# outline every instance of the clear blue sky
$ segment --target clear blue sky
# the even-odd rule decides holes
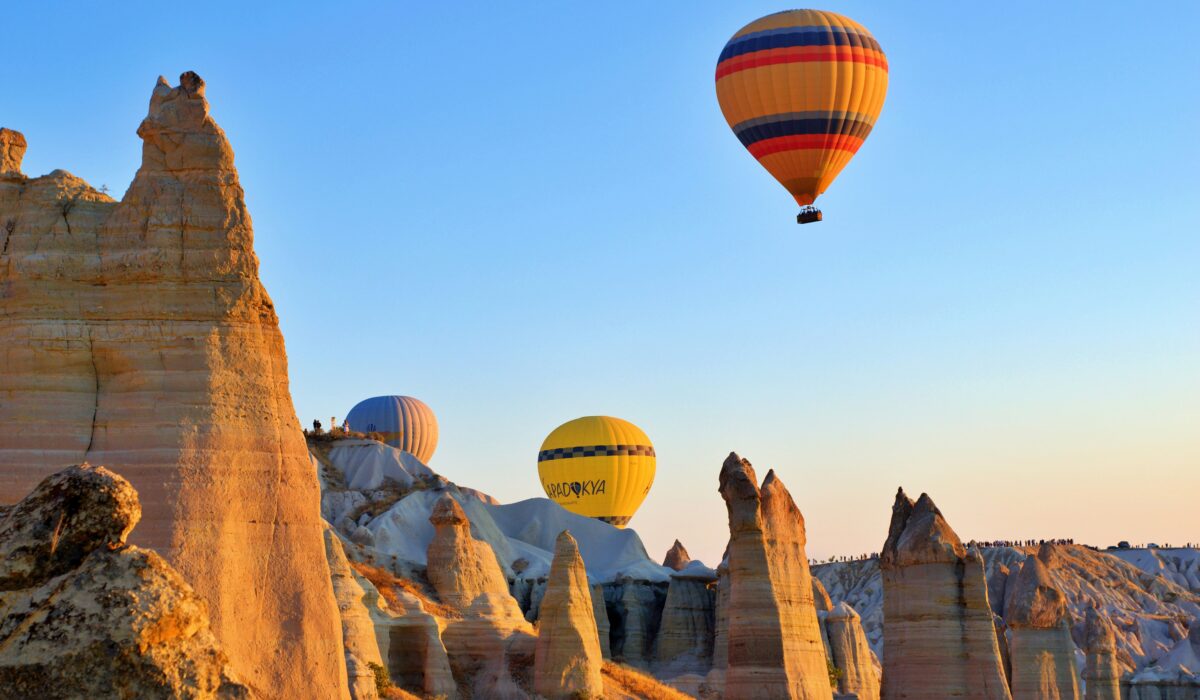
[[[742,25],[785,4],[712,2],[641,3],[407,3],[202,3],[182,12],[150,3],[20,3],[5,10],[5,60],[0,63],[0,124],[26,132],[30,175],[63,167],[120,197],[140,161],[139,125],[156,77],[195,69],[207,80],[214,115],[231,139],[255,224],[257,250],[286,335],[295,403],[302,419],[343,415],[358,398],[389,392],[420,396],[438,412],[442,433],[435,469],[507,501],[540,495],[534,459],[544,434],[566,419],[595,412],[623,416],[645,428],[659,449],[659,480],[634,524],[656,557],[677,537],[712,564],[727,537],[716,472],[731,448],[781,475],[808,519],[810,555],[876,550],[884,537],[894,488],[930,492],[963,537],[1071,537],[1092,542],[1200,539],[1200,242],[1198,3],[827,3],[871,28],[890,58],[891,84],[883,114],[865,146],[822,200],[826,222],[797,228],[794,203],[730,135],[715,101],[712,72],[722,45]]]

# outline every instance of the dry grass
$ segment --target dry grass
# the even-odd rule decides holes
[[[383,692],[380,697],[390,700],[423,700],[420,696],[411,693],[397,686],[392,686]]]
[[[662,683],[651,676],[626,666],[606,660],[603,665],[602,672],[605,680],[617,686],[621,692],[646,700],[693,700],[690,696]]]
[[[391,572],[383,568],[360,562],[350,561],[351,567],[375,586],[388,604],[397,608],[401,607],[397,591],[405,591],[418,599],[422,608],[426,612],[445,619],[459,619],[463,615],[457,610],[434,600],[432,594],[419,583],[396,576]]]

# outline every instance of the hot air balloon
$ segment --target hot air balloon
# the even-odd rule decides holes
[[[820,10],[792,10],[766,16],[745,26],[731,38],[720,55],[716,70],[716,91],[721,110],[741,144],[790,192],[801,207],[798,224],[821,220],[821,213],[813,204],[855,154],[872,129],[882,109],[888,85],[888,64],[880,45],[866,28],[844,16]]]
[[[368,398],[358,403],[350,411],[346,419],[353,431],[381,433],[386,444],[406,451],[417,457],[423,463],[427,463],[436,449],[438,438],[438,424],[432,411],[423,401],[407,396],[390,395]]]
[[[603,416],[589,416],[575,419],[556,428],[545,440],[538,455],[538,472],[547,496],[571,512],[599,519],[619,527],[627,524],[649,492],[655,475],[656,461],[654,448],[645,433],[635,425],[619,418]]]

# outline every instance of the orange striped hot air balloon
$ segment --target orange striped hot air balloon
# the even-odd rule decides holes
[[[791,193],[802,209],[798,223],[820,220],[821,214],[812,205],[849,162],[872,129],[883,106],[888,84],[888,62],[877,41],[865,27],[844,16],[820,10],[792,10],[766,16],[745,26],[731,38],[720,55],[716,70],[716,88],[719,104],[731,129],[759,163]]]

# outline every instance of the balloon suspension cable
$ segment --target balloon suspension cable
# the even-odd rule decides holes
[[[820,221],[824,218],[821,210],[812,205],[809,205],[802,208],[798,214],[796,219],[798,224],[806,224]]]

